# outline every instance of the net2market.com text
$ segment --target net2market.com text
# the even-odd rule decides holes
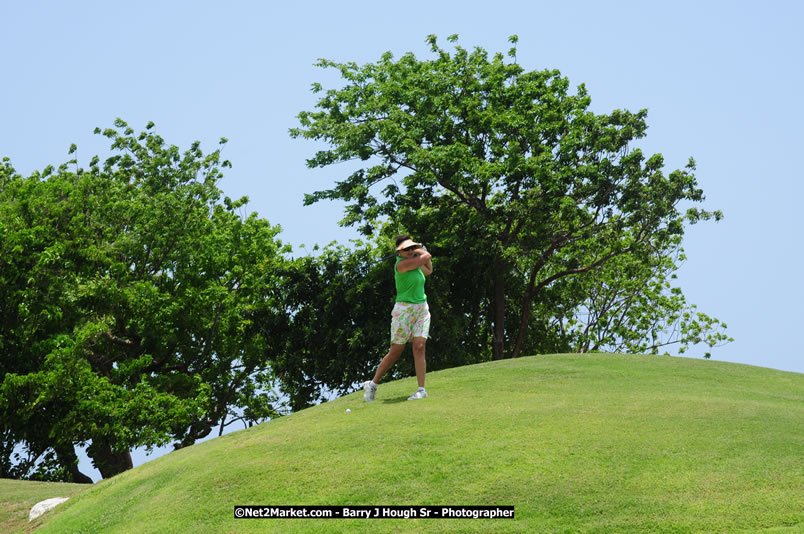
[[[307,518],[326,519],[330,518],[353,519],[437,519],[452,518],[475,519],[514,519],[514,506],[508,506],[234,506],[234,516],[238,519],[252,518],[273,519]]]

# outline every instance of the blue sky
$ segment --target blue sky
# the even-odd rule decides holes
[[[409,50],[422,58],[430,57],[424,37],[436,33],[445,47],[447,35],[457,33],[463,47],[481,46],[490,52],[508,51],[510,34],[519,35],[518,60],[527,70],[558,68],[574,86],[585,83],[595,112],[648,108],[648,136],[638,144],[645,152],[664,154],[667,172],[684,166],[690,156],[696,158],[698,182],[706,194],[705,208],[723,210],[726,219],[690,227],[684,243],[688,258],[677,280],[689,302],[727,323],[735,342],[712,352],[713,359],[804,373],[804,350],[798,337],[804,297],[799,207],[804,190],[801,160],[804,81],[804,4],[793,1],[556,2],[532,1],[285,2],[93,2],[77,0],[72,2],[0,2],[0,150],[22,174],[66,161],[69,145],[76,142],[80,164],[109,153],[107,139],[91,134],[95,126],[108,127],[119,116],[137,130],[154,120],[158,134],[184,149],[195,139],[212,151],[220,137],[230,138],[224,154],[233,164],[221,186],[230,197],[250,196],[249,209],[283,228],[281,238],[301,254],[301,246],[349,240],[356,232],[337,226],[343,206],[332,202],[303,207],[303,194],[325,188],[344,176],[344,168],[306,169],[305,162],[318,145],[289,137],[288,129],[297,125],[296,114],[316,104],[309,85],[319,81],[326,87],[339,83],[334,74],[312,66],[319,57],[367,64],[389,49],[398,57]],[[706,350],[700,346],[689,354],[698,357]]]

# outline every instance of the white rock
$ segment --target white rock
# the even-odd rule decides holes
[[[53,498],[42,501],[34,505],[29,514],[29,521],[31,521],[58,505],[68,500],[68,498],[60,498]]]

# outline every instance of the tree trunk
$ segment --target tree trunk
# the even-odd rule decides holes
[[[54,447],[59,463],[65,467],[71,475],[73,483],[93,484],[92,478],[82,473],[78,468],[78,458],[72,445],[62,447]]]
[[[504,358],[505,313],[505,283],[504,279],[505,273],[505,265],[503,261],[499,259],[495,259],[494,266],[494,326],[492,359],[496,361]]]
[[[519,328],[512,356],[512,358],[518,358],[521,354],[522,349],[527,338],[528,324],[529,322],[530,310],[534,294],[529,288],[523,299],[520,315]]]
[[[87,449],[87,454],[93,459],[93,464],[100,472],[104,479],[110,478],[125,471],[133,468],[133,464],[130,451],[118,452],[113,451],[109,445],[103,444],[96,444],[94,441]]]

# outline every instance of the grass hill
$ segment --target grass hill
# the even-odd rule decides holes
[[[0,479],[0,532],[6,533],[11,532],[24,532],[29,529],[28,518],[30,510],[36,503],[54,497],[71,497],[83,490],[90,489],[90,485],[26,481]]]
[[[361,392],[255,427],[177,451],[83,491],[33,524],[37,533],[94,532],[624,532],[802,532],[804,520],[804,375],[729,363],[677,358],[594,354],[541,356],[457,368],[428,375],[429,398],[411,403],[405,400],[415,388],[414,378],[381,385],[375,403],[364,404]],[[515,519],[328,519],[233,519],[233,506],[238,505],[515,505]]]

